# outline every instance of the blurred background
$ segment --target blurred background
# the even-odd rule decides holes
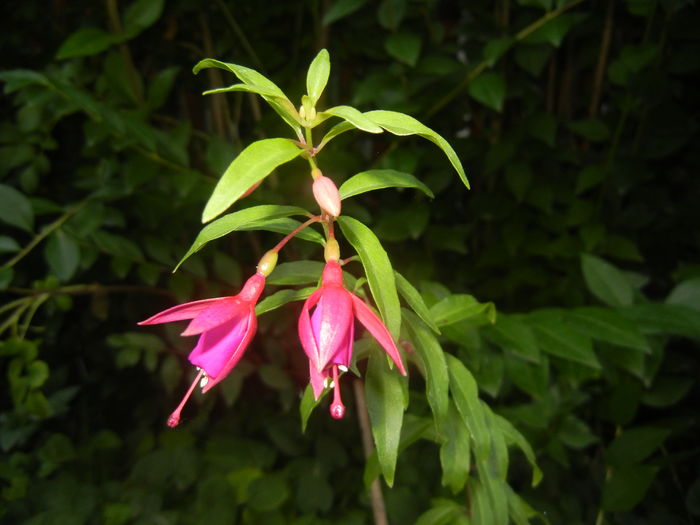
[[[236,371],[208,396],[196,396],[177,430],[167,429],[164,422],[193,376],[185,358],[193,342],[179,337],[178,327],[138,328],[134,323],[178,302],[234,293],[279,234],[244,231],[212,243],[174,274],[170,272],[199,231],[201,211],[220,174],[243,147],[263,137],[290,136],[285,124],[259,99],[245,92],[201,97],[203,90],[232,84],[236,79],[220,70],[191,74],[192,66],[206,56],[247,66],[269,76],[297,105],[305,89],[305,69],[321,47],[329,50],[333,70],[320,107],[343,104],[408,112],[445,137],[460,155],[473,189],[466,191],[438,147],[420,138],[345,133],[318,155],[321,169],[338,183],[368,167],[397,169],[414,174],[432,189],[435,199],[411,190],[374,192],[345,202],[343,212],[370,224],[398,269],[418,287],[429,307],[450,293],[471,294],[498,314],[450,326],[442,340],[475,374],[483,399],[529,438],[545,478],[532,488],[526,459],[514,454],[508,482],[540,514],[532,520],[557,524],[690,524],[700,522],[700,482],[698,434],[700,307],[698,89],[700,62],[700,13],[692,0],[381,0],[317,0],[281,2],[165,0],[8,1],[0,21],[3,97],[0,106],[0,390],[0,522],[37,524],[138,523],[359,524],[373,522],[363,478],[365,463],[351,392],[347,392],[348,417],[331,421],[324,405],[311,416],[305,434],[300,429],[299,398],[309,372],[295,332],[299,303],[260,317],[259,334]],[[437,444],[420,436],[406,440],[393,489],[383,487],[390,524],[455,524],[455,509],[469,508],[469,495],[442,488]],[[298,160],[276,171],[243,204],[294,204],[313,209],[306,165]],[[321,258],[318,246],[296,239],[282,253],[282,260]],[[416,373],[410,384],[413,415],[427,411],[423,384]]]

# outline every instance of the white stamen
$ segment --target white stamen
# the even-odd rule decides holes
[[[334,387],[335,389],[335,382],[331,380],[330,381],[329,388],[333,389]]]
[[[343,365],[338,365],[338,369],[342,372],[347,372],[349,368]]]
[[[204,388],[207,384],[209,379],[205,374],[200,381],[199,386],[201,387],[199,388]]]
[[[324,379],[324,383],[323,384],[324,388],[329,388],[329,387],[331,383],[331,379],[327,377],[327,378]]]

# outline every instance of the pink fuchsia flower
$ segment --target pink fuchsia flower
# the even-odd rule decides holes
[[[384,349],[402,374],[407,375],[400,354],[389,331],[366,303],[344,288],[342,280],[342,271],[337,260],[331,259],[326,263],[322,276],[320,288],[311,294],[304,304],[298,323],[298,330],[301,343],[309,359],[310,381],[316,400],[329,383],[334,387],[334,398],[330,410],[332,417],[338,419],[343,417],[345,409],[340,396],[338,373],[347,371],[352,361],[352,349],[354,337],[354,320],[357,319],[370,333]]]
[[[137,324],[142,325],[157,324],[192,319],[181,336],[199,335],[198,341],[188,358],[191,364],[198,368],[199,372],[180,404],[168,419],[168,426],[173,427],[179,423],[181,411],[198,383],[204,394],[222,380],[239,362],[257,329],[257,321],[255,313],[255,305],[264,287],[266,273],[262,273],[260,264],[258,272],[249,278],[238,295],[234,296],[208,299],[186,303],[163,311]]]

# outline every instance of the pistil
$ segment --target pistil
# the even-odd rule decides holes
[[[181,412],[185,405],[188,400],[192,394],[195,388],[200,381],[200,379],[203,381],[207,379],[204,369],[200,369],[199,372],[181,401],[177,408],[172,412],[167,421],[167,425],[172,428],[173,428],[179,424]]]

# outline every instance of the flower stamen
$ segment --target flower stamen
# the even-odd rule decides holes
[[[167,425],[172,428],[173,428],[179,424],[181,412],[194,390],[200,380],[204,381],[208,379],[205,374],[205,370],[200,370],[186,393],[177,408],[172,412],[167,421]]]

